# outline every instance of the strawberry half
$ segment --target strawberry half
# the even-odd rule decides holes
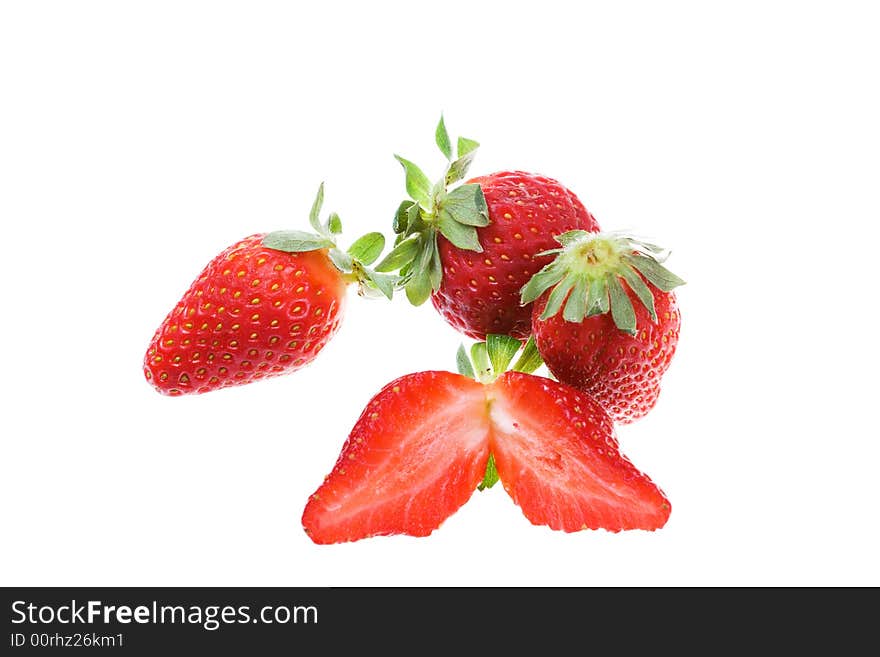
[[[417,306],[428,299],[451,326],[471,338],[482,340],[489,334],[504,334],[521,339],[527,338],[531,329],[531,309],[520,304],[520,288],[551,258],[540,254],[555,246],[554,236],[573,229],[599,231],[598,223],[573,192],[551,177],[520,171],[501,171],[471,179],[455,187],[465,176],[478,147],[477,141],[458,138],[455,157],[442,117],[436,131],[436,143],[449,162],[444,176],[432,185],[422,171],[410,161],[397,157],[406,172],[406,187],[411,199],[400,204],[393,227],[398,236],[395,248],[377,267],[378,271],[400,271],[408,299]]]
[[[395,278],[366,268],[381,254],[385,238],[379,233],[370,233],[355,241],[346,253],[336,248],[335,236],[341,231],[341,222],[334,212],[324,224],[318,218],[323,200],[323,184],[311,210],[310,221],[316,232],[288,231],[254,234],[231,245],[210,261],[159,326],[147,348],[143,365],[145,378],[160,393],[173,396],[202,393],[295,371],[311,362],[337,332],[345,312],[347,284],[357,281],[361,294],[374,296],[380,292],[391,299]]]
[[[611,531],[638,529],[652,530],[663,527],[671,513],[671,505],[659,488],[621,453],[611,419],[600,405],[589,396],[566,385],[542,377],[516,372],[506,372],[493,384],[491,412],[492,433],[490,446],[499,478],[508,494],[532,523],[568,532],[584,529],[605,529]]]
[[[378,535],[401,534],[427,536],[468,500],[483,477],[488,459],[487,444],[489,430],[483,385],[450,372],[429,371],[406,375],[388,384],[369,402],[351,432],[333,469],[319,489],[311,496],[302,518],[303,526],[315,543],[337,543]]]
[[[487,357],[473,359],[484,383],[475,382],[469,375],[433,371],[409,374],[390,383],[368,403],[345,443],[335,466],[307,503],[301,520],[310,539],[319,544],[353,541],[373,536],[403,534],[426,537],[465,503],[477,488],[489,488],[498,480],[531,523],[567,532],[599,528],[614,532],[637,529],[654,530],[663,527],[672,511],[668,500],[656,485],[620,453],[612,421],[603,408],[587,395],[561,383],[525,372],[507,371],[496,378],[494,372],[506,367],[519,345],[513,338],[489,335]],[[462,370],[474,373],[469,363]]]
[[[523,303],[532,303],[532,331],[538,351],[552,374],[560,380],[588,393],[601,404],[616,422],[629,423],[646,415],[655,405],[659,395],[661,378],[670,365],[678,343],[681,317],[673,290],[684,282],[660,263],[661,248],[625,236],[574,231],[558,236],[561,247],[548,252],[557,257],[531,279],[522,291]]]

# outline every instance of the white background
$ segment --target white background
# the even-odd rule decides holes
[[[0,8],[0,214],[2,222],[0,543],[0,582],[5,585],[879,585],[877,250],[880,180],[879,23],[869,2],[602,3],[446,1],[442,3],[4,2]],[[450,131],[482,142],[472,174],[516,167],[556,177],[576,192],[605,228],[629,228],[673,248],[668,265],[689,281],[679,294],[683,317],[681,341],[655,411],[638,423],[618,429],[623,451],[667,493],[674,508],[667,526],[656,533],[556,532],[529,524],[500,486],[473,498],[429,538],[376,538],[338,546],[315,546],[300,529],[301,508],[332,465],[360,409],[381,386],[404,372],[452,368],[460,337],[430,307],[351,298],[342,331],[311,366],[290,376],[195,397],[162,398],[142,379],[141,359],[155,328],[205,263],[228,244],[257,231],[304,227],[317,183],[326,180],[327,208],[341,213],[349,240],[371,229],[390,233],[390,218],[405,190],[395,151],[439,175],[443,161],[433,144],[433,128],[442,111]]]

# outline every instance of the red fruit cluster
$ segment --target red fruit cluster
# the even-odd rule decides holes
[[[343,251],[336,246],[342,223],[334,212],[322,223],[323,184],[308,217],[313,231],[286,230],[252,235],[225,249],[204,268],[155,332],[144,357],[144,376],[159,393],[170,395],[199,394],[293,371],[312,362],[338,330],[344,315],[347,285],[356,282],[360,295],[391,298],[397,289],[415,306],[429,300],[453,329],[478,342],[458,354],[458,374],[436,371],[413,373],[390,382],[362,410],[334,467],[304,508],[302,524],[314,543],[335,543],[391,534],[428,535],[478,491],[499,482],[531,523],[567,532],[584,529],[655,530],[664,526],[672,508],[664,493],[622,454],[614,425],[642,419],[657,403],[662,379],[678,345],[681,316],[673,290],[684,282],[662,264],[665,254],[661,248],[626,235],[604,232],[574,192],[551,177],[514,170],[467,178],[478,144],[462,137],[453,144],[441,119],[434,136],[448,163],[442,177],[433,184],[415,164],[396,155],[405,171],[408,198],[399,204],[393,223],[395,237],[391,250],[380,260],[386,242],[382,233],[367,233]],[[534,374],[544,364],[550,377]]]

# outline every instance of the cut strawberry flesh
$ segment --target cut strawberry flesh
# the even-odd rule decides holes
[[[489,429],[486,399],[482,384],[450,372],[423,372],[404,376],[387,385],[366,407],[352,431],[333,470],[307,504],[302,523],[315,543],[334,543],[387,534],[428,535],[467,501],[484,475],[488,457],[487,449]]]
[[[532,523],[570,532],[587,528],[614,531],[637,529],[653,530],[662,527],[670,515],[671,507],[665,496],[649,478],[638,470],[620,453],[610,418],[592,398],[566,385],[543,378],[515,372],[507,372],[492,385],[490,416],[493,429],[490,445],[501,482],[510,496]]]
[[[454,373],[434,371],[406,375],[389,384],[369,402],[355,425],[334,468],[306,506],[302,520],[308,534],[315,543],[339,543],[379,535],[405,534],[424,537],[432,532],[468,500],[484,476],[490,452],[504,488],[531,523],[569,532],[600,528],[615,532],[633,529],[655,530],[666,524],[671,506],[661,490],[620,453],[611,418],[593,398],[571,387],[543,377],[509,371],[487,385]]]

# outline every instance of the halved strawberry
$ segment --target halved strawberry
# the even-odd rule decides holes
[[[470,498],[486,470],[489,426],[485,395],[481,384],[456,374],[438,371],[428,371],[403,376],[385,386],[367,405],[350,434],[335,466],[316,493],[311,496],[301,520],[311,539],[317,543],[335,543],[388,534],[428,535]]]
[[[611,419],[597,402],[567,385],[522,371],[494,374],[505,369],[519,346],[514,338],[489,335],[489,348],[471,350],[481,384],[462,374],[433,371],[410,374],[393,381],[369,402],[355,425],[333,469],[306,505],[301,522],[315,543],[337,543],[381,535],[404,534],[426,537],[468,500],[476,487],[489,488],[498,480],[532,523],[568,532],[600,528],[615,532],[634,529],[653,530],[663,527],[672,510],[666,496],[620,452]],[[524,355],[515,366],[529,371],[536,361]],[[471,376],[475,370],[460,351],[460,368]]]
[[[545,378],[517,372],[506,372],[494,384],[490,415],[493,431],[490,445],[498,475],[505,489],[527,518],[534,524],[568,532],[600,528],[615,532],[630,529],[654,530],[663,527],[670,515],[671,505],[659,488],[620,452],[612,421],[600,405],[589,396],[563,384]]]

